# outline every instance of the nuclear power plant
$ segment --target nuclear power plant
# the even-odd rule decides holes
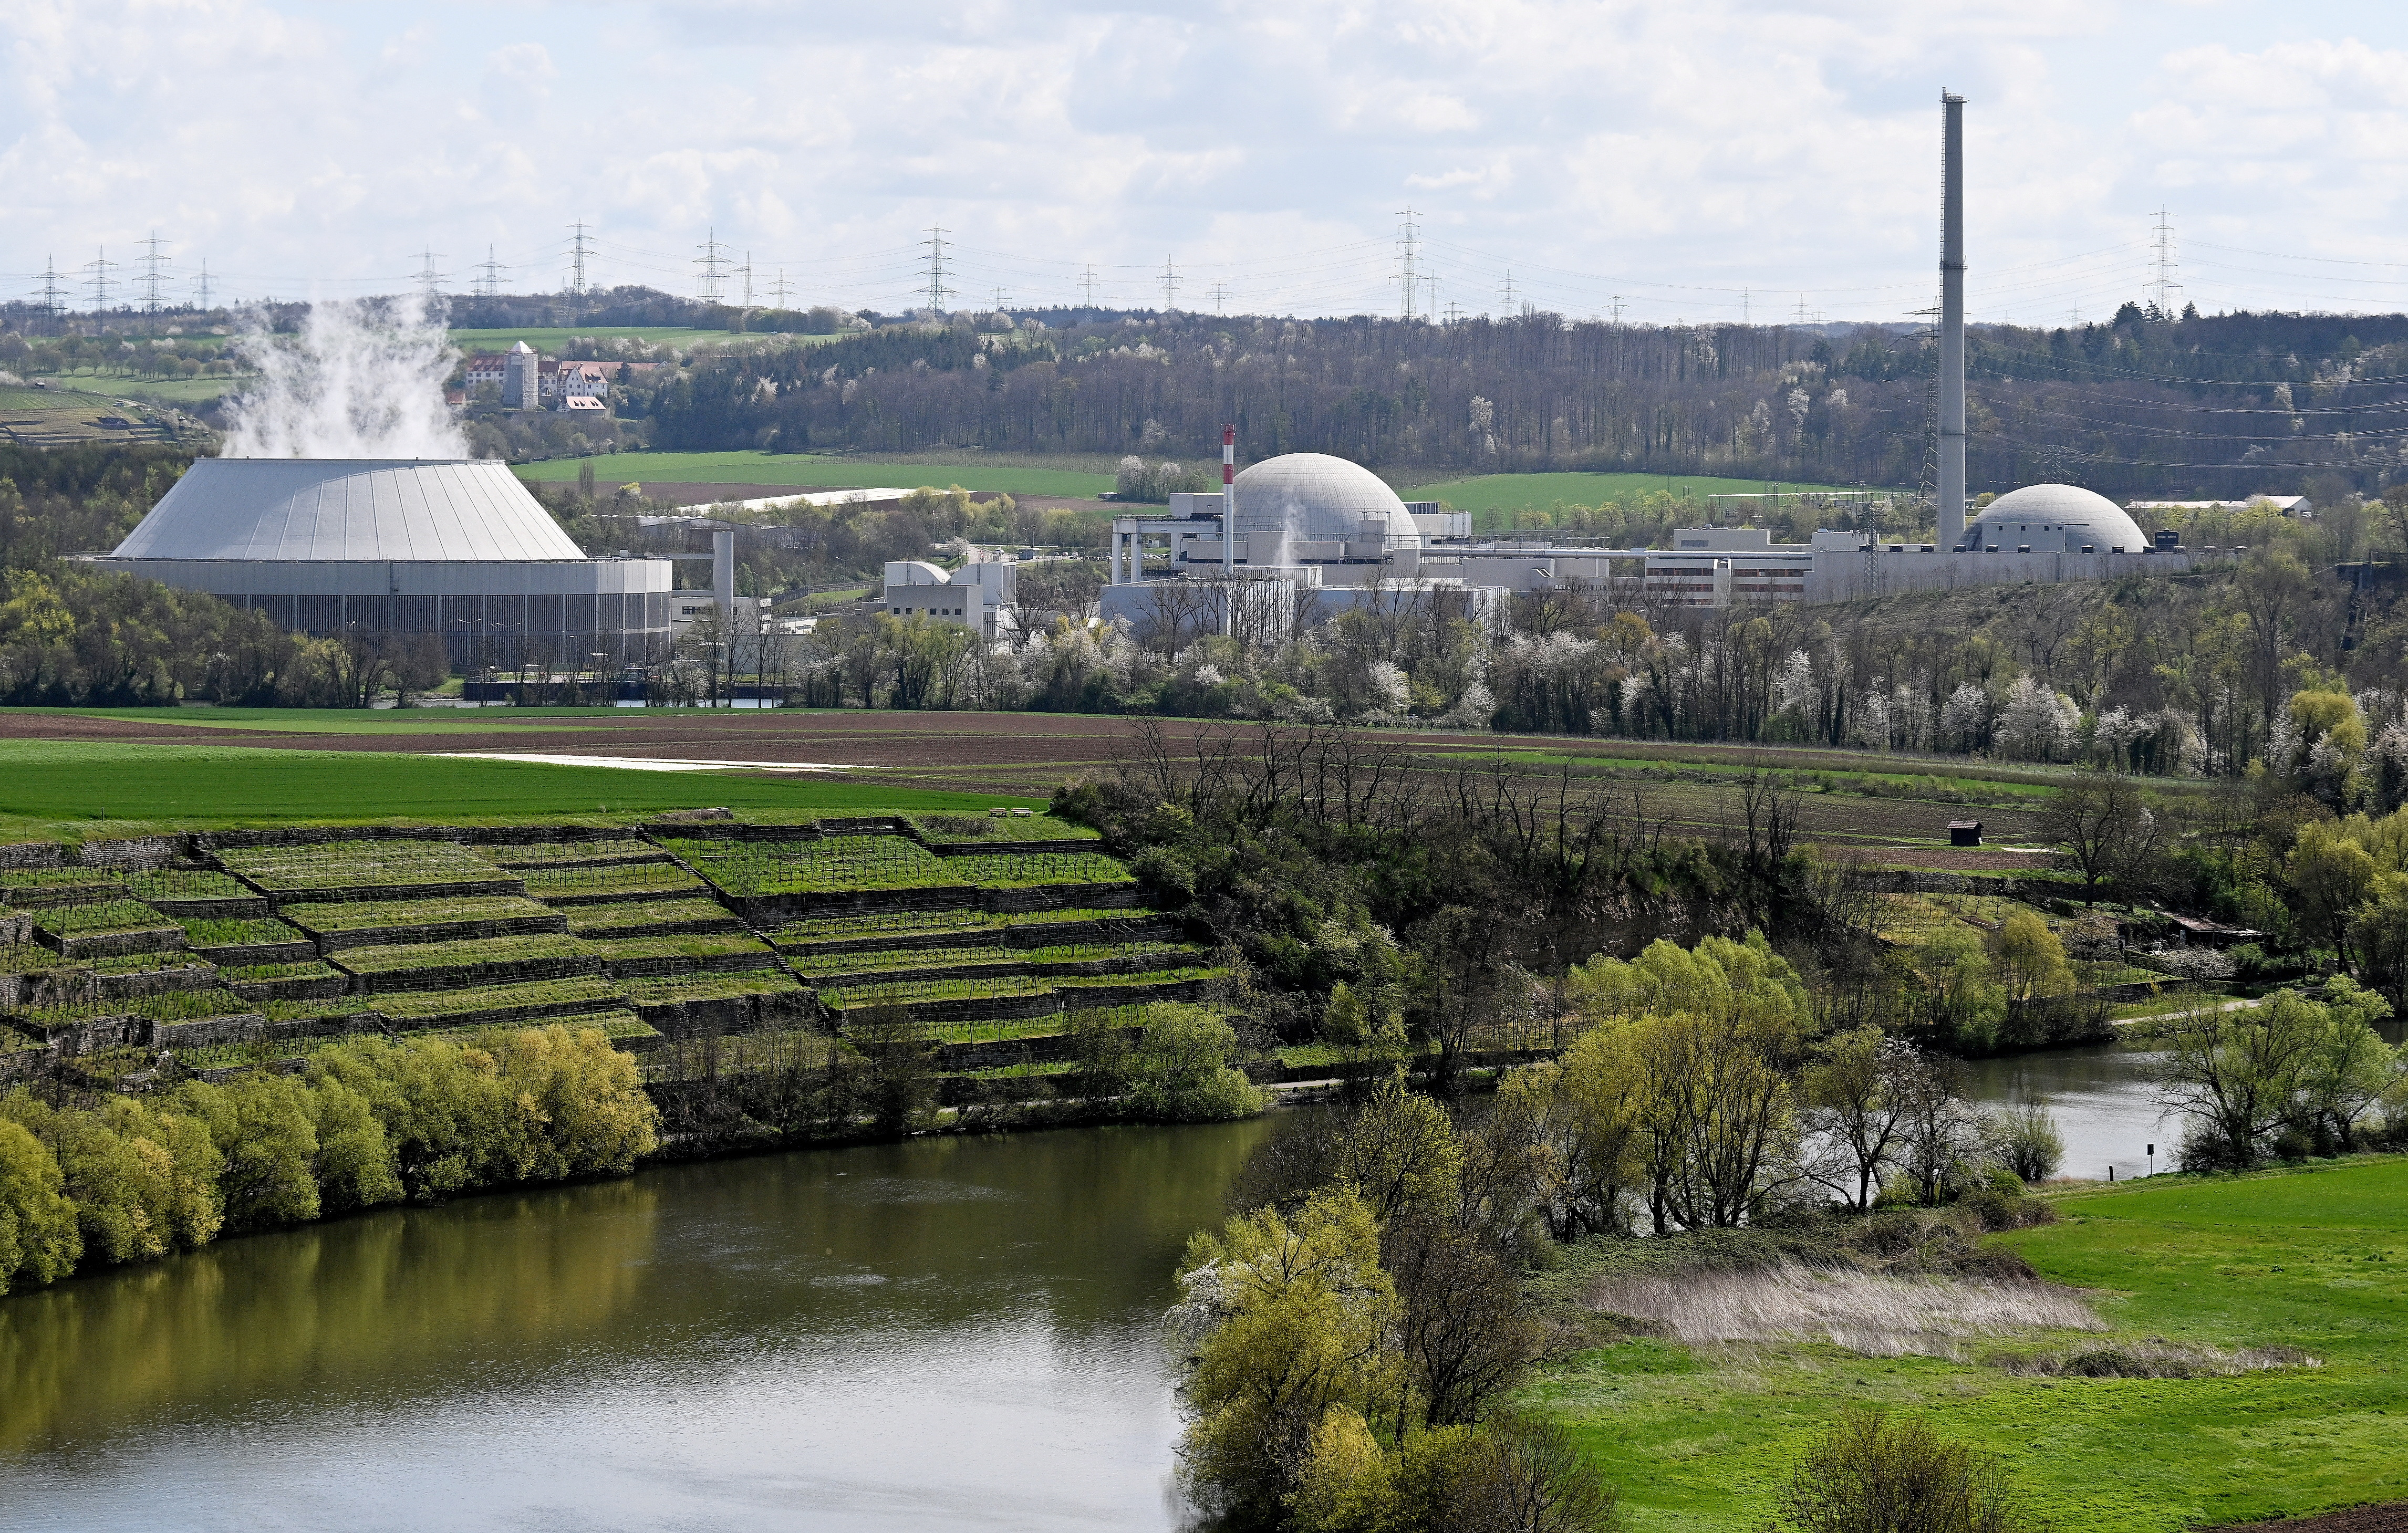
[[[1209,611],[1226,627],[1243,612],[1326,615],[1413,592],[1455,592],[1475,609],[1510,595],[1587,589],[1669,606],[1717,608],[1760,602],[1835,602],[1914,590],[1988,584],[2101,580],[2183,571],[2190,562],[2177,548],[2155,546],[2126,511],[2095,492],[2066,484],[2028,485],[2001,496],[1967,526],[1965,359],[1964,97],[1943,93],[1935,541],[1891,542],[1859,531],[1817,530],[1805,544],[1774,544],[1765,529],[1716,526],[1677,529],[1671,549],[1572,547],[1469,537],[1467,517],[1440,515],[1436,505],[1409,505],[1368,468],[1313,452],[1273,457],[1232,475],[1234,428],[1225,428],[1224,494],[1173,495],[1170,517],[1115,521],[1102,614],[1139,624]]]
[[[670,636],[671,563],[662,559],[590,559],[501,461],[219,458],[198,460],[121,544],[93,565],[212,595],[265,613],[291,631],[322,636],[357,630],[439,638],[455,669],[479,665],[589,669],[598,653],[612,666],[650,661]]]

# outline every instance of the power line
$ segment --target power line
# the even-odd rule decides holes
[[[920,242],[926,248],[924,289],[930,309],[940,313],[945,311],[945,300],[955,294],[945,282],[945,251],[950,243],[945,239],[941,224],[931,224],[927,240]]]
[[[701,268],[701,301],[716,304],[722,300],[724,269],[729,264],[721,251],[730,249],[715,240],[715,225],[709,228],[707,240],[698,248],[704,252],[691,263]]]
[[[789,308],[788,302],[790,286],[783,275],[783,267],[777,268],[777,274],[770,286],[774,302],[779,309],[783,310]]]
[[[430,250],[422,252],[422,267],[415,277],[427,299],[433,300],[440,296],[440,284],[449,279],[449,274],[438,272],[435,263],[442,257]]]
[[[198,307],[204,313],[211,309],[210,294],[211,280],[205,257],[194,283],[198,295]]]
[[[1167,255],[1159,278],[1164,293],[1165,312],[1174,311],[1176,308],[1176,294],[1181,279],[1170,257]]]
[[[1005,310],[1008,290],[1000,285],[991,289],[993,296],[993,311],[999,313]]]
[[[749,249],[745,253],[741,268],[743,307],[749,308],[753,307],[752,268]]]
[[[1503,309],[1506,316],[1510,318],[1516,312],[1516,293],[1512,268],[1509,265],[1505,271],[1501,290]]]
[[[136,259],[145,269],[141,281],[143,286],[145,313],[155,314],[159,308],[163,280],[162,268],[168,261],[159,249],[163,242],[154,229],[145,241],[146,254]]]
[[[1231,294],[1226,283],[1216,281],[1209,293],[1214,301],[1216,316],[1224,316],[1226,301]]]
[[[1401,215],[1401,230],[1398,241],[1399,267],[1398,279],[1400,290],[1400,318],[1409,321],[1415,317],[1415,304],[1418,277],[1416,269],[1418,244],[1415,210],[1408,204]]]
[[[489,242],[488,259],[478,267],[484,274],[478,281],[472,284],[472,290],[489,298],[498,296],[501,290],[500,273],[503,268],[494,256],[494,246]]]
[[[1085,306],[1090,308],[1095,308],[1095,291],[1096,283],[1095,269],[1092,262],[1085,265],[1082,279]]]
[[[1619,326],[1627,305],[1623,295],[1617,293],[1611,295],[1608,306],[1613,325]]]
[[[107,311],[109,280],[108,273],[117,268],[118,264],[106,259],[105,245],[98,248],[99,253],[95,261],[86,264],[82,269],[92,273],[91,277],[85,279],[84,284],[94,292],[94,312],[98,314]]]
[[[2177,268],[2174,241],[2170,214],[2160,206],[2151,265],[2153,276],[2147,286],[2152,294],[2152,303],[2161,319],[2172,320],[2175,313],[2172,298],[2182,290],[2173,276]]]
[[[587,255],[589,240],[588,226],[581,219],[573,222],[573,250],[569,289],[573,294],[582,298],[587,290]]]
[[[43,282],[42,293],[44,308],[50,317],[55,320],[64,312],[63,300],[65,294],[62,275],[55,268],[54,257],[46,256],[46,267],[42,275]]]

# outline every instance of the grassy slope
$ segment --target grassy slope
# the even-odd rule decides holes
[[[664,809],[710,806],[785,810],[974,810],[1019,801],[987,795],[901,789],[870,782],[713,773],[668,773],[398,754],[265,750],[230,747],[0,740],[0,840],[136,834],[151,827],[402,819],[451,823],[528,820],[551,816],[633,816]]]
[[[999,457],[988,462],[969,454],[959,464],[902,459],[729,451],[710,452],[647,452],[607,454],[587,459],[559,459],[518,466],[523,478],[548,481],[576,480],[582,466],[590,462],[601,485],[649,480],[698,483],[788,484],[836,489],[959,484],[974,492],[1088,498],[1113,488],[1112,476],[1028,465]]]
[[[2102,1292],[2101,1312],[2119,1336],[2229,1347],[2286,1345],[2305,1349],[2325,1366],[2194,1380],[2018,1379],[1983,1365],[1922,1358],[1867,1359],[1828,1345],[1768,1346],[1698,1354],[1670,1341],[1641,1341],[1579,1355],[1547,1369],[1532,1395],[1571,1422],[1584,1446],[1617,1484],[1639,1529],[1757,1529],[1770,1512],[1788,1464],[1845,1403],[1885,1403],[1926,1413],[1940,1429],[1998,1452],[2059,1526],[2156,1533],[2408,1496],[2408,1380],[2401,1368],[2408,1335],[2408,1158],[2388,1157],[2243,1179],[2172,1178],[2059,1196],[2064,1224],[2002,1237],[2048,1279]]]
[[[1707,494],[1832,489],[1840,487],[1710,477],[1636,474],[1560,472],[1556,473],[1507,473],[1467,477],[1426,483],[1401,492],[1404,499],[1440,499],[1450,509],[1472,511],[1483,526],[1494,524],[1488,513],[1544,510],[1559,505],[1594,506],[1605,501],[1627,499],[1648,492],[1668,491],[1680,498],[1702,501]]]

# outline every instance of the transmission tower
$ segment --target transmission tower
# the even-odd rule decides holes
[[[197,291],[198,308],[205,313],[212,308],[210,298],[211,280],[208,270],[205,257],[194,285]]]
[[[438,271],[435,264],[443,257],[430,250],[422,252],[422,267],[414,279],[421,284],[424,296],[431,301],[440,296],[440,284],[449,279],[449,275]]]
[[[2153,306],[2161,319],[2171,322],[2175,316],[2174,299],[2183,290],[2174,276],[2177,270],[2176,249],[2170,213],[2161,207],[2155,228],[2155,239],[2151,263],[2152,279],[2147,285]]]
[[[770,288],[776,307],[782,311],[789,307],[788,302],[790,287],[781,267],[771,284]]]
[[[1226,302],[1231,294],[1226,283],[1216,281],[1210,291],[1210,294],[1214,301],[1216,316],[1223,316],[1226,312]]]
[[[587,290],[587,257],[589,241],[588,225],[581,219],[571,225],[573,230],[572,265],[569,285],[572,294],[582,298]]]
[[[163,243],[154,229],[144,242],[147,252],[136,260],[145,269],[140,280],[143,288],[145,313],[156,314],[160,307],[162,286],[165,280],[162,268],[169,263],[159,248]]]
[[[1448,300],[1444,322],[1450,325],[1456,323],[1463,318],[1463,308],[1459,302]]]
[[[956,294],[946,283],[946,251],[952,243],[945,238],[941,224],[931,224],[927,238],[920,242],[927,251],[923,286],[929,308],[939,313],[945,311],[945,300]]]
[[[753,307],[752,270],[749,251],[745,251],[743,264],[740,269],[742,280],[742,306],[748,308]]]
[[[1794,322],[1802,326],[1808,322],[1808,308],[1805,296],[1801,292],[1799,297]]]
[[[119,264],[107,260],[103,245],[95,261],[86,264],[82,269],[93,274],[83,281],[94,294],[94,313],[105,312],[108,307],[109,278],[108,273],[117,268]]]
[[[1618,327],[1621,323],[1627,304],[1622,294],[1615,294],[1611,295],[1608,308],[1613,324]]]
[[[1399,262],[1398,281],[1401,294],[1400,318],[1409,321],[1415,317],[1418,281],[1418,241],[1415,211],[1409,204],[1402,213],[1398,243]]]
[[[1501,300],[1505,314],[1510,317],[1516,313],[1516,289],[1511,267],[1506,270],[1501,289]]]
[[[1922,368],[1925,374],[1925,394],[1922,430],[1923,449],[1918,489],[1924,506],[1936,508],[1938,492],[1941,373],[1938,321],[1941,311],[1937,303],[1929,309],[1915,311],[1915,316],[1928,322],[1915,334],[1921,345]]]
[[[483,274],[473,285],[473,290],[489,298],[498,296],[501,287],[500,273],[503,268],[494,257],[494,248],[490,242],[487,261],[480,265],[478,269]]]
[[[55,268],[54,257],[46,256],[46,268],[43,274],[42,298],[45,310],[51,319],[56,320],[64,312],[64,302],[66,292],[63,277]]]
[[[1167,255],[1165,265],[1158,278],[1164,290],[1165,312],[1175,311],[1177,291],[1182,281],[1170,257]]]
[[[1085,308],[1093,308],[1095,305],[1096,278],[1091,262],[1085,265],[1082,278]]]
[[[1743,288],[1742,296],[1742,326],[1752,323],[1752,293]]]
[[[701,301],[717,305],[722,299],[724,269],[730,264],[723,252],[730,248],[715,240],[715,226],[710,226],[706,243],[698,248],[704,252],[692,263],[700,267]]]

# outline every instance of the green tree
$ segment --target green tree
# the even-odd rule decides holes
[[[77,1211],[64,1192],[64,1175],[55,1156],[22,1124],[0,1119],[0,1294],[44,1285],[72,1272],[82,1252]]]
[[[2149,1024],[2144,1035],[2158,1050],[2150,1070],[2160,1102],[2187,1115],[2194,1125],[2194,1137],[2184,1148],[2184,1163],[2199,1169],[2245,1168],[2260,1160],[2267,1139],[2293,1119],[2303,1078],[2331,1025],[2327,1010],[2291,992],[2282,992],[2264,1007],[2229,1011],[2214,1001],[2199,1001]]]
[[[243,1231],[315,1219],[322,1209],[314,1166],[319,1148],[308,1088],[294,1076],[252,1072],[219,1085],[189,1081],[177,1088],[173,1105],[204,1122],[225,1166],[219,1182],[228,1228]]]

